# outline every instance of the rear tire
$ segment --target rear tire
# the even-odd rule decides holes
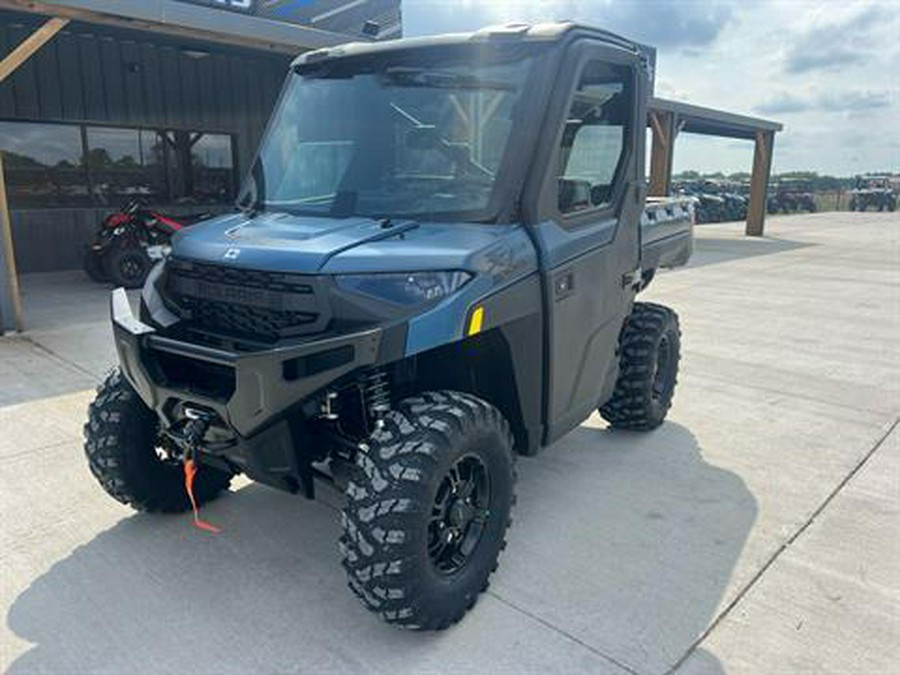
[[[89,248],[85,253],[83,261],[83,268],[85,272],[92,281],[99,283],[108,283],[108,278],[105,271],[102,257]]]
[[[680,358],[680,332],[677,314],[669,308],[651,303],[635,303],[631,313],[625,323],[620,338],[620,369],[613,396],[599,408],[600,415],[616,428],[634,430],[651,430],[662,424],[671,405],[677,380],[678,366]]]
[[[145,405],[117,368],[110,373],[98,389],[96,398],[89,406],[89,419],[84,428],[85,450],[91,472],[106,492],[116,500],[139,511],[152,512],[184,512],[192,508],[184,486],[183,464],[179,461],[161,458],[157,452],[159,436],[159,423],[156,414]],[[231,474],[205,466],[198,473],[193,486],[198,504],[210,501],[229,486]]]
[[[350,587],[364,605],[390,623],[409,629],[440,630],[460,620],[487,587],[490,574],[496,569],[498,555],[505,547],[505,536],[514,499],[513,441],[507,422],[495,407],[471,395],[457,392],[434,392],[407,399],[385,416],[383,427],[372,434],[366,448],[358,453],[354,473],[348,485],[340,546]]]

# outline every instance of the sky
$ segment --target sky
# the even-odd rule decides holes
[[[569,19],[607,29],[658,47],[656,94],[663,97],[779,121],[786,127],[776,136],[773,172],[808,170],[844,176],[877,171],[900,172],[900,0],[816,1],[798,0],[403,0],[404,34],[412,36],[471,30],[491,24]],[[676,141],[675,170],[722,171],[726,173],[751,170],[752,142],[684,135]]]

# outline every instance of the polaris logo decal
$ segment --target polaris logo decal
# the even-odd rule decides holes
[[[242,251],[238,248],[230,248],[225,251],[223,258],[226,260],[236,260],[239,256]]]

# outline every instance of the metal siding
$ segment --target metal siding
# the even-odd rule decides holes
[[[85,115],[88,120],[103,121],[107,119],[106,104],[106,95],[101,66],[101,53],[99,41],[94,35],[80,34],[78,39],[81,73],[85,96]]]
[[[162,67],[158,47],[151,43],[143,43],[141,47],[141,65],[144,94],[143,120],[148,126],[155,127],[164,125],[166,120],[161,75]]]
[[[59,61],[59,85],[62,106],[60,119],[70,119],[79,120],[85,117],[84,95],[85,89],[83,85],[80,55],[77,36],[66,32],[59,34],[55,39],[57,46]]]
[[[15,101],[15,110],[17,116],[36,118],[40,116],[39,104],[34,62],[32,59],[27,59],[9,78],[13,89]],[[14,46],[18,45],[33,32],[27,27],[20,25],[12,25],[9,31],[10,43]]]
[[[12,85],[8,82],[0,85],[0,117],[15,117],[15,104]],[[11,51],[14,45],[10,41],[8,35],[8,29],[7,25],[0,23],[0,53],[6,55]]]
[[[141,55],[139,45],[133,41],[129,40],[121,42],[120,46],[122,61],[122,68],[124,85],[123,90],[127,112],[126,117],[129,123],[137,124],[144,121],[146,105],[144,99],[144,88],[143,84],[144,74],[141,64]]]
[[[264,98],[263,88],[261,78],[256,75],[256,61],[249,64],[250,75],[249,80],[250,103],[249,120],[250,127],[248,135],[248,141],[254,148],[258,144],[267,118],[270,111]]]
[[[251,135],[251,126],[249,108],[249,89],[246,64],[243,60],[231,59],[231,67],[234,102],[234,110],[238,118],[237,123],[239,131],[239,154],[241,165],[246,167],[250,156],[248,148],[252,142]]]
[[[163,93],[164,117],[167,124],[179,126],[183,124],[183,99],[181,91],[181,74],[177,50],[170,47],[164,47],[160,49],[161,69],[161,80]]]
[[[216,99],[214,89],[214,62],[211,56],[197,62],[199,108],[201,115],[200,128],[205,129],[221,128],[216,116]]]
[[[217,53],[213,58],[212,92],[214,99],[215,124],[218,128],[232,128],[235,117],[232,113],[231,84],[227,56]]]
[[[40,109],[42,117],[57,119],[62,117],[61,89],[58,85],[60,78],[58,60],[58,48],[56,43],[51,41],[34,55],[37,78]]]
[[[110,121],[117,120],[127,123],[128,115],[125,99],[122,66],[122,59],[118,41],[105,37],[100,40],[101,68],[105,84],[107,116]]]
[[[195,126],[201,116],[198,88],[199,84],[197,61],[178,52],[181,75],[182,112],[181,125],[188,127]]]

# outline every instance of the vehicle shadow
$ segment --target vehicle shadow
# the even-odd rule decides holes
[[[651,435],[624,434],[583,426],[537,458],[519,461],[519,501],[508,547],[490,592],[463,623],[441,634],[402,633],[383,624],[363,610],[347,590],[335,543],[341,523],[332,505],[306,501],[254,485],[245,485],[206,509],[204,516],[225,529],[215,537],[190,529],[185,517],[130,516],[81,546],[41,575],[15,600],[6,618],[13,633],[32,645],[8,670],[13,674],[84,672],[98,673],[385,672],[621,672],[609,658],[642,673],[663,672],[674,664],[714,617],[756,513],[756,503],[739,476],[706,464],[691,433],[669,422]],[[703,672],[723,672],[713,656],[701,653]]]
[[[719,237],[703,234],[702,226],[698,226],[697,233],[694,244],[694,252],[686,268],[694,268],[730,262],[737,260],[762,256],[797,250],[818,245],[812,243],[802,242],[770,236],[733,238],[725,237]]]
[[[756,500],[738,474],[707,464],[692,432],[670,421],[652,433],[612,431],[593,419],[533,460],[522,461],[515,533],[504,561],[505,572],[495,585],[497,592],[615,660],[640,673],[664,673],[676,664],[716,617],[758,510]],[[704,673],[722,672],[713,655],[697,653]]]

